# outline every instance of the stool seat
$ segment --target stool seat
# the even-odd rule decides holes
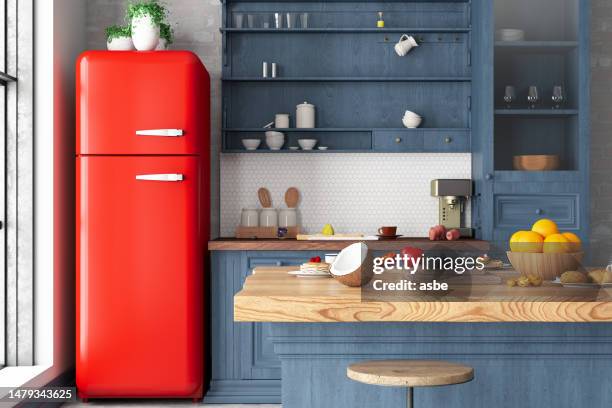
[[[458,384],[470,381],[474,378],[474,369],[468,366],[444,361],[410,360],[376,360],[352,364],[347,369],[347,376],[356,381],[368,384],[386,386],[420,387]]]

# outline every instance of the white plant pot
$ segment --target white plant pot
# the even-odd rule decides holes
[[[154,23],[150,16],[144,16],[140,17],[136,17],[132,19],[132,39],[135,48],[140,51],[148,51],[155,50],[160,40],[160,27]]]
[[[168,49],[168,47],[167,40],[164,38],[160,38],[155,50],[159,51]]]
[[[115,38],[107,42],[107,49],[111,51],[127,51],[134,50],[134,45],[131,37],[121,37]]]

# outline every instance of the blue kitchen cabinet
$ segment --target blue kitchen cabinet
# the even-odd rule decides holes
[[[206,403],[280,403],[280,362],[274,353],[270,339],[271,331],[270,323],[234,323],[233,318],[233,296],[240,291],[247,276],[251,274],[253,269],[259,266],[281,266],[298,265],[315,256],[324,256],[322,252],[310,251],[214,251],[211,256],[210,303],[211,327],[211,359],[210,386],[205,398]]]
[[[507,241],[513,232],[530,228],[533,222],[540,218],[551,218],[559,224],[560,229],[577,233],[582,239],[588,251],[589,224],[590,68],[590,0],[520,0],[511,2],[496,0],[492,1],[473,1],[474,40],[473,59],[474,77],[472,103],[472,164],[476,195],[472,211],[478,238],[495,241],[501,251],[507,249]],[[552,171],[523,171],[514,169],[513,157],[517,155],[543,155],[558,155],[561,167]],[[502,28],[515,28],[525,30],[525,40],[504,43],[495,31]],[[555,85],[563,86],[565,99],[559,109],[553,109],[552,90]],[[527,100],[529,86],[538,86],[540,100],[533,109]],[[517,100],[507,103],[504,99],[507,86],[515,86]]]

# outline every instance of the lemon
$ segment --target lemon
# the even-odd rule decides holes
[[[333,236],[335,233],[334,229],[331,224],[325,224],[322,230],[322,234],[328,236]]]
[[[580,252],[581,250],[581,240],[576,234],[569,232],[565,232],[561,234],[569,241],[569,248],[571,252]]]
[[[512,235],[510,242],[510,247],[511,251],[516,252],[541,253],[543,249],[544,238],[539,234],[535,232],[531,231],[519,231]]]
[[[543,248],[543,252],[548,253],[562,253],[571,252],[571,248],[570,241],[563,235],[558,233],[556,234],[551,234],[545,238]]]
[[[555,222],[549,219],[540,219],[534,223],[531,230],[539,234],[545,238],[549,236],[549,235],[558,234],[559,232],[557,225]]]

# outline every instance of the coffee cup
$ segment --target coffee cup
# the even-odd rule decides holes
[[[378,229],[378,234],[382,236],[396,236],[397,231],[397,227],[395,226],[383,226]]]
[[[406,55],[410,52],[412,48],[420,46],[413,37],[405,34],[400,37],[399,41],[394,47],[397,54],[402,57]]]

